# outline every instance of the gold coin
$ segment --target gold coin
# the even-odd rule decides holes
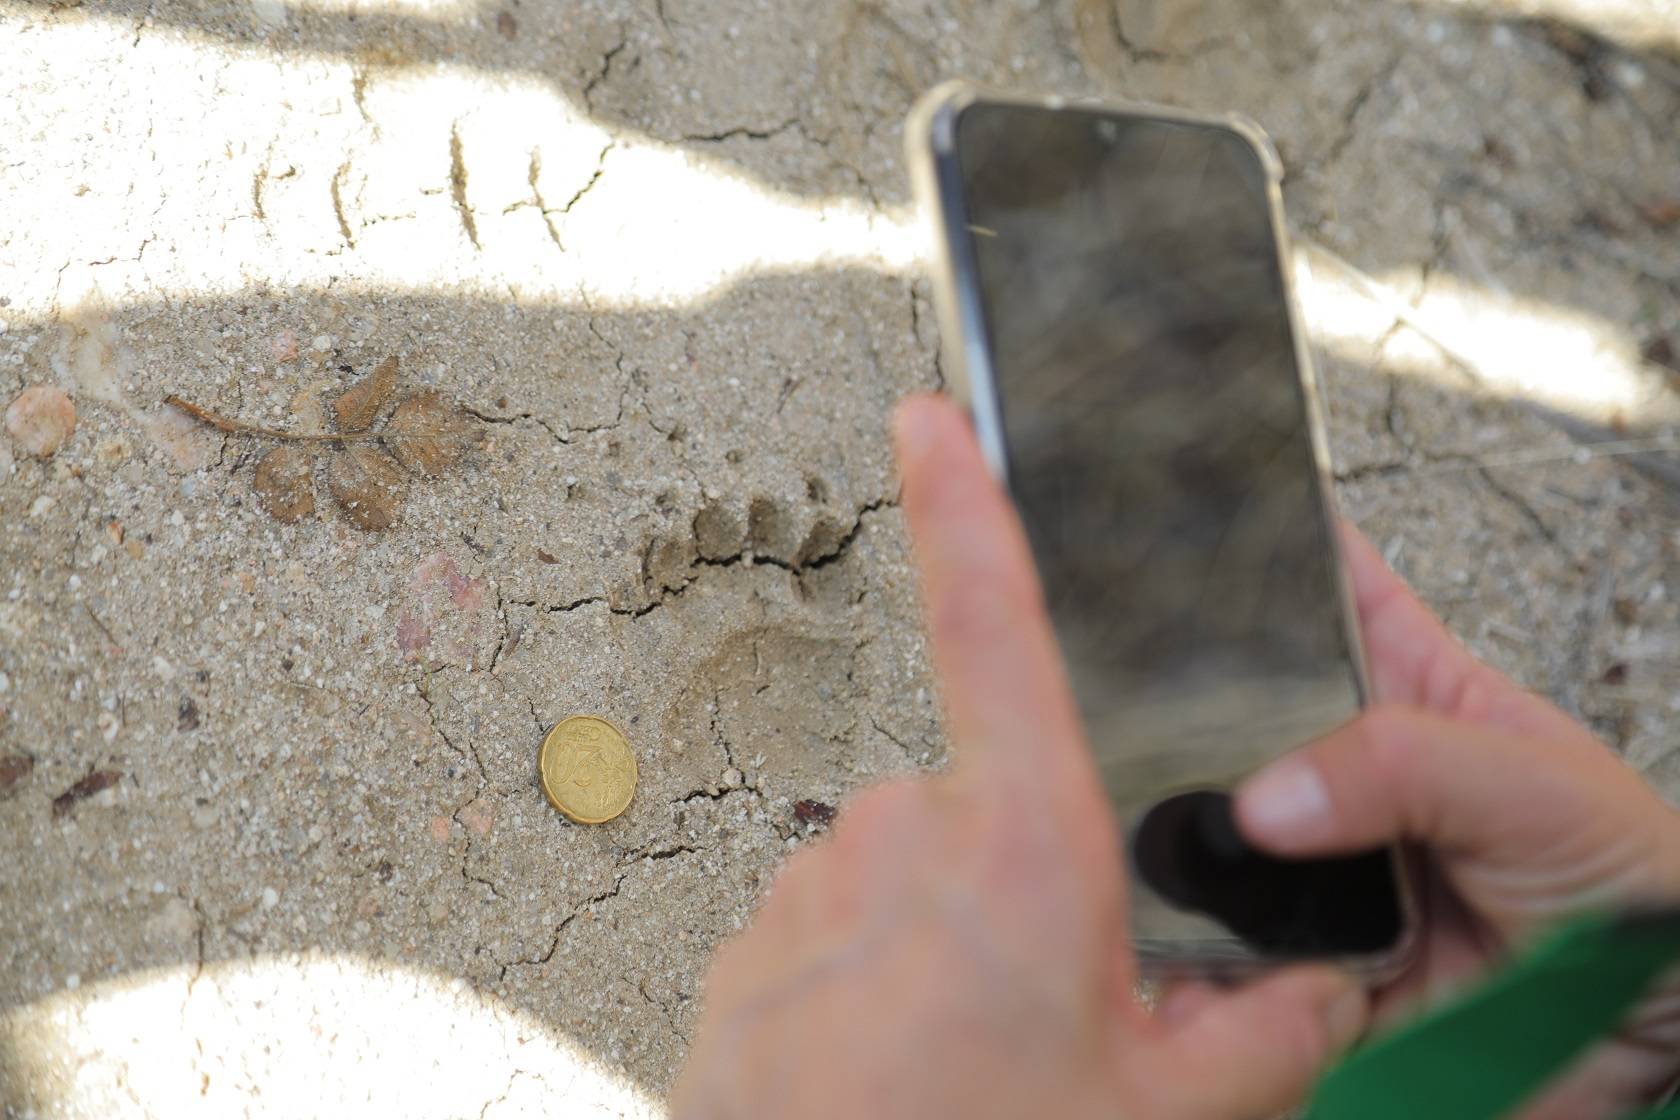
[[[631,804],[638,778],[636,760],[625,735],[614,723],[594,715],[575,715],[557,722],[545,735],[539,752],[539,773],[541,786],[550,803],[568,818],[580,824],[601,824],[618,816]]]

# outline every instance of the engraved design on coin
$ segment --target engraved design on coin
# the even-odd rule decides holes
[[[543,739],[539,757],[539,776],[545,795],[558,810],[576,823],[601,824],[621,814],[632,800],[637,780],[636,759],[623,732],[611,722],[599,716],[580,715],[568,717],[551,727]]]

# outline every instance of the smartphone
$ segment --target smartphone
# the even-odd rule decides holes
[[[1229,790],[1258,767],[1358,714],[1366,694],[1361,648],[1338,550],[1315,383],[1295,311],[1281,218],[1279,161],[1263,133],[1250,122],[1140,106],[1104,106],[990,96],[961,83],[931,91],[911,116],[906,139],[919,204],[936,226],[934,278],[948,388],[966,401],[989,465],[1005,483],[1026,528],[1052,619],[1095,758],[1127,843],[1133,940],[1147,969],[1236,973],[1291,959],[1328,959],[1373,973],[1394,968],[1408,947],[1412,904],[1398,850],[1303,862],[1268,857],[1244,842],[1232,819]]]

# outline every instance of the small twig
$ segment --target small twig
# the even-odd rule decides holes
[[[1632,465],[1670,485],[1680,485],[1680,473],[1662,455],[1680,451],[1680,438],[1672,433],[1632,439],[1581,439],[1581,435],[1599,430],[1575,418],[1519,396],[1510,399],[1579,442],[1571,451],[1520,450],[1501,456],[1465,456],[1465,460],[1409,468],[1402,472],[1410,476],[1440,475],[1472,471],[1489,467],[1520,467],[1556,462],[1628,457]],[[1489,384],[1476,359],[1447,340],[1385,284],[1320,243],[1305,240],[1306,249],[1341,271],[1365,294],[1439,350],[1453,364],[1481,386]]]
[[[99,630],[103,633],[113,646],[121,648],[121,644],[115,638],[111,631],[95,612],[91,606],[84,602],[83,608]]]
[[[1446,339],[1422,318],[1417,311],[1379,280],[1332,250],[1315,241],[1304,240],[1303,245],[1342,272],[1367,296],[1438,349],[1454,364],[1476,381],[1484,384],[1487,380],[1475,359]]]
[[[1654,454],[1680,451],[1680,438],[1657,436],[1650,438],[1581,443],[1572,451],[1517,451],[1503,455],[1480,456],[1460,462],[1433,464],[1410,468],[1405,472],[1413,477],[1462,473],[1484,468],[1497,468],[1536,465],[1557,462],[1581,463],[1595,459]]]
[[[175,394],[170,394],[163,399],[165,404],[171,405],[197,420],[225,433],[299,442],[349,442],[378,439],[378,432],[304,434],[279,430],[232,419],[192,403]]]

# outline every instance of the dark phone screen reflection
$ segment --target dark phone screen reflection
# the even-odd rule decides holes
[[[1080,110],[982,104],[962,110],[957,144],[968,223],[1007,447],[1010,488],[1022,514],[1103,780],[1129,836],[1152,805],[1191,788],[1228,788],[1259,765],[1356,714],[1361,700],[1348,647],[1271,219],[1265,167],[1249,142],[1226,128]],[[1358,881],[1312,878],[1313,898],[1267,909],[1267,929],[1244,928],[1241,916],[1173,904],[1198,892],[1140,884],[1132,890],[1133,926],[1140,948],[1204,954],[1340,954],[1381,950],[1399,933],[1391,861],[1375,852],[1338,872]],[[1337,926],[1323,893],[1339,884],[1389,910]],[[1179,861],[1153,874],[1257,875],[1266,869],[1252,861],[1226,866]]]

